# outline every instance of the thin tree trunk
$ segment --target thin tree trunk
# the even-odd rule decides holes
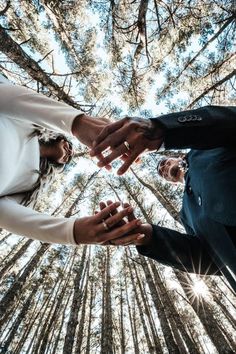
[[[136,323],[135,317],[132,317],[131,308],[129,299],[127,281],[127,277],[124,268],[125,286],[126,300],[128,308],[129,319],[132,333],[132,337],[134,348],[134,354],[139,354],[140,352],[138,342],[137,332]]]
[[[16,262],[25,252],[29,246],[30,246],[33,241],[34,240],[28,239],[14,255],[12,258],[7,261],[0,271],[0,277],[1,279],[7,270],[9,271],[10,269]],[[6,256],[8,257],[11,255],[9,254]]]
[[[207,88],[197,97],[187,106],[187,109],[191,109],[197,102],[205,96],[211,91],[216,89],[224,83],[228,81],[235,76],[236,76],[236,69],[233,70],[223,78],[217,82],[213,84]]]
[[[133,266],[133,267],[135,274],[136,281],[139,288],[140,293],[144,308],[144,311],[149,322],[149,324],[151,331],[153,339],[154,345],[152,349],[154,353],[158,352],[159,353],[163,353],[159,338],[154,328],[152,321],[152,315],[148,307],[148,302],[144,293],[143,287],[140,280],[140,275],[138,274],[138,270],[136,265],[134,261]]]
[[[176,328],[175,332],[175,338],[178,345],[181,350],[181,354],[186,352],[186,346],[190,353],[199,353],[199,349],[194,342],[188,333],[179,314],[176,309],[164,285],[156,267],[153,261],[148,261],[149,264],[153,273],[154,278],[157,285],[159,289],[159,291],[162,295],[162,302],[166,311],[167,316],[169,320],[172,325],[172,329]],[[183,348],[183,341],[186,344]],[[180,334],[182,336],[179,336],[179,332]]]
[[[82,278],[86,256],[87,250],[87,246],[84,246],[82,255],[79,267],[76,270],[76,275],[74,279],[73,296],[70,312],[69,319],[67,324],[67,328],[66,333],[63,349],[63,354],[70,354],[72,353],[75,337],[78,321],[78,313],[80,309],[81,302],[82,296]]]
[[[111,298],[111,287],[110,264],[110,251],[108,247],[106,248],[105,271],[103,275],[104,284],[103,285],[103,295],[102,324],[101,347],[101,354],[111,354],[114,352],[113,347],[113,324],[112,320],[113,316],[112,317]]]
[[[91,281],[90,286],[90,297],[89,310],[88,325],[87,332],[87,336],[86,347],[85,354],[89,354],[90,352],[91,334],[92,315],[92,312],[94,300],[94,283],[95,282]]]
[[[35,61],[22,49],[20,45],[15,42],[9,35],[5,29],[0,25],[0,39],[1,37],[0,46],[0,50],[5,54],[18,65],[23,69],[34,79],[39,82],[44,86],[45,86],[56,96],[61,100],[62,100],[69,105],[75,108],[80,109],[82,108],[66,94],[45,72],[39,65],[36,61]]]
[[[11,307],[13,303],[20,294],[21,291],[25,284],[25,281],[36,268],[38,264],[42,257],[49,247],[49,244],[44,243],[46,244],[41,245],[40,249],[37,252],[31,259],[29,263],[20,276],[16,279],[15,280],[12,286],[7,292],[1,300],[0,305],[0,329],[8,316],[11,309]]]
[[[75,348],[75,352],[78,353],[82,352],[82,344],[83,340],[85,337],[85,333],[86,329],[85,326],[86,322],[86,318],[85,318],[87,306],[88,292],[89,277],[90,265],[90,253],[87,261],[86,264],[86,282],[84,290],[84,293],[82,301],[81,315],[79,323],[78,328],[77,338]]]
[[[156,189],[151,185],[146,182],[141,178],[139,177],[135,171],[131,168],[132,172],[139,182],[144,186],[149,189],[161,204],[169,213],[176,221],[180,222],[179,212],[177,211],[171,203],[161,192]]]
[[[141,303],[139,294],[137,290],[136,284],[137,280],[135,280],[135,279],[132,272],[130,263],[128,260],[128,266],[129,272],[133,286],[133,290],[135,295],[135,298],[137,302],[139,313],[141,320],[147,343],[149,353],[155,353],[155,346],[153,345],[153,341],[150,336],[149,333],[146,323],[144,315],[144,312],[142,308],[142,304]]]
[[[164,336],[166,344],[167,347],[170,353],[179,353],[179,350],[177,345],[173,336],[173,333],[170,325],[168,319],[166,312],[157,288],[155,283],[154,282],[146,261],[142,258],[140,256],[141,263],[143,267],[145,274],[146,278],[155,307],[158,314],[158,316]]]

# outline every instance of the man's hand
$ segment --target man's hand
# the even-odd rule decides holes
[[[160,127],[153,124],[151,120],[148,119],[134,118],[127,117],[123,119],[105,126],[94,142],[92,150],[90,152],[90,156],[95,156],[99,159],[98,166],[103,167],[109,164],[120,156],[124,162],[120,169],[117,171],[118,175],[124,174],[133,162],[137,160],[142,153],[146,150],[151,151],[158,150],[162,144],[164,131]],[[108,156],[104,157],[102,154],[109,146],[112,152]]]

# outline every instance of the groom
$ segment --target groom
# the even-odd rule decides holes
[[[129,167],[145,150],[152,151],[157,150],[163,146],[167,149],[191,149],[186,160],[186,169],[184,176],[186,185],[183,200],[183,205],[180,217],[187,233],[182,233],[166,228],[155,225],[144,225],[142,232],[147,236],[136,243],[139,253],[171,266],[191,272],[209,274],[224,274],[236,292],[236,145],[236,107],[207,106],[199,109],[164,115],[154,119],[126,118],[105,127],[96,140],[91,151],[91,156],[97,156],[100,160],[98,164],[101,168],[121,156],[125,161],[118,171],[120,175],[126,172]],[[111,153],[104,158],[100,154],[110,146]]]

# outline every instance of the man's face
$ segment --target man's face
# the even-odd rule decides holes
[[[181,160],[181,158],[168,158],[164,160],[163,160],[158,167],[158,173],[160,176],[168,181],[173,183],[182,182],[183,174],[179,166],[179,164]]]

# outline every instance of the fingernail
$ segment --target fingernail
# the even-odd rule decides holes
[[[145,234],[141,234],[137,236],[137,240],[139,240],[145,237]]]
[[[128,207],[127,211],[129,212],[127,213],[130,213],[134,210],[133,209],[132,207]]]
[[[120,206],[120,202],[116,202],[115,205],[115,207],[119,207]]]
[[[137,220],[136,225],[139,226],[143,223],[139,220]]]

